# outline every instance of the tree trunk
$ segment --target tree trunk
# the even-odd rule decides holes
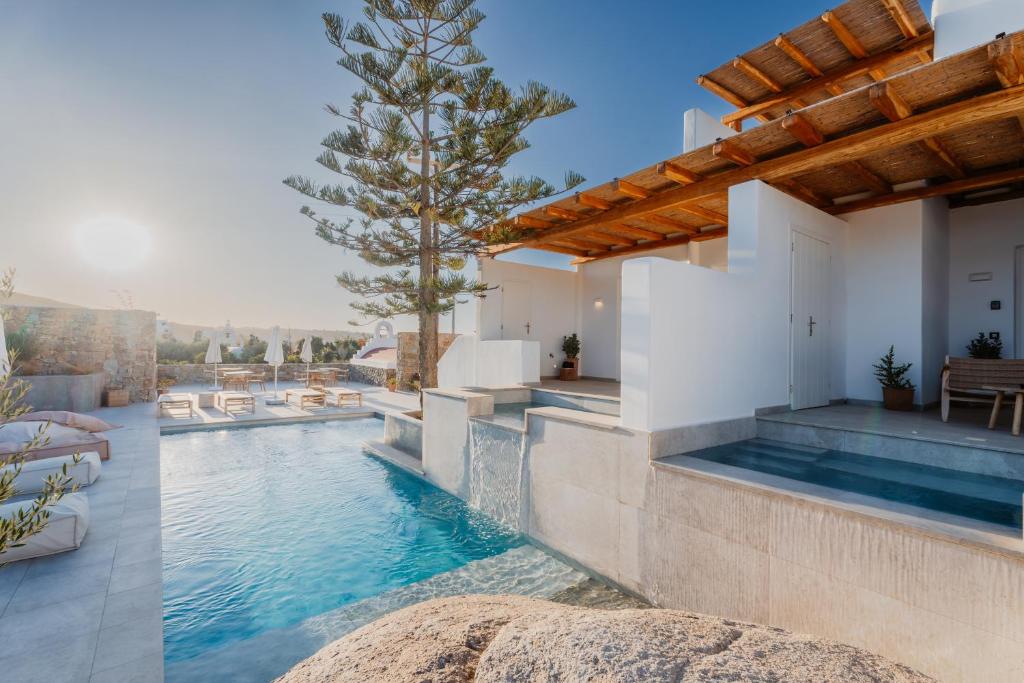
[[[425,389],[437,387],[438,335],[438,316],[436,312],[436,291],[433,285],[435,280],[434,227],[430,211],[432,202],[431,189],[429,180],[431,176],[430,119],[429,105],[425,101],[422,114],[421,183],[420,231],[419,308],[419,321],[418,358],[420,370],[421,387]]]

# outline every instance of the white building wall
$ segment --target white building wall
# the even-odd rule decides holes
[[[684,112],[684,131],[683,154],[713,143],[720,139],[724,139],[734,135],[738,132],[723,124],[716,118],[697,108],[693,108]]]
[[[950,55],[993,40],[998,33],[1005,32],[1010,33],[1024,29],[1024,2],[1020,0],[933,0],[932,9],[932,23],[935,28],[934,58],[938,60]]]
[[[949,346],[949,320],[950,300],[949,293],[950,227],[948,203],[945,198],[934,198],[922,202],[922,296],[922,317],[921,400],[924,405],[936,403],[941,399],[941,373]]]
[[[540,377],[550,377],[558,374],[558,369],[563,359],[561,348],[563,337],[577,331],[577,275],[573,271],[553,269],[489,259],[480,259],[478,279],[495,288],[477,303],[477,333],[481,341],[502,340],[502,293],[500,287],[507,280],[516,280],[530,283],[532,294],[532,311],[531,330],[528,337],[519,332],[516,337],[539,342],[538,369]]]
[[[1015,248],[1024,244],[1024,199],[1010,201],[957,209],[950,212],[950,252],[949,285],[950,301],[949,324],[949,351],[951,355],[966,356],[966,344],[980,332],[1000,332],[1006,358],[1014,355],[1015,335],[1014,304]],[[990,280],[970,281],[971,274],[991,273]],[[1001,310],[991,310],[991,301],[1001,301]]]
[[[730,224],[728,273],[652,257],[633,259],[622,266],[622,425],[649,431],[753,415],[757,408],[789,404],[790,371],[790,242],[794,228],[830,243],[832,256],[831,391],[834,398],[845,397],[845,297],[845,222],[798,201],[756,180],[729,189]]]

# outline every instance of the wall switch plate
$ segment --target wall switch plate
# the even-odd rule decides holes
[[[996,331],[991,331],[988,336],[990,340],[996,341],[1000,340],[1000,332]]]
[[[993,310],[1001,310],[1001,301],[999,300],[992,300],[990,303],[990,309]]]

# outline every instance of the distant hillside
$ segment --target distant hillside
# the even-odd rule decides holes
[[[372,332],[368,331],[290,328],[282,327],[281,331],[283,338],[288,339],[289,334],[294,343],[305,337],[317,336],[327,341],[333,341],[351,338],[368,338]],[[181,341],[191,341],[198,330],[205,337],[212,329],[208,326],[201,326],[168,321],[166,324],[167,328],[175,338]],[[252,335],[264,340],[269,338],[272,329],[246,326],[233,326],[237,335],[242,339]]]
[[[43,297],[35,296],[18,292],[15,292],[10,300],[0,302],[5,305],[46,307],[57,308],[83,308],[79,306]]]

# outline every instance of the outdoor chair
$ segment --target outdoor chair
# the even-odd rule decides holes
[[[998,390],[1024,389],[1024,360],[959,358],[947,356],[942,375],[941,413],[943,422],[948,421],[950,405],[954,401],[994,404],[1003,392]]]
[[[265,392],[267,391],[266,384],[266,378],[265,374],[261,373],[260,374],[251,376],[248,380],[248,389],[251,391],[258,387],[260,391]]]

